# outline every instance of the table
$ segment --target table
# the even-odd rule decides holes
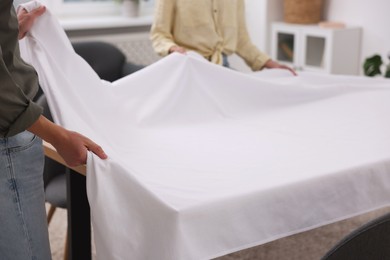
[[[69,167],[66,163],[60,156],[52,145],[46,142],[43,142],[44,154],[48,157],[67,167],[67,205],[68,227],[68,239],[67,243],[68,247],[68,260],[77,259],[84,259],[86,260],[91,259],[91,232],[90,211],[86,191],[86,166],[82,165],[77,167]]]
[[[88,182],[92,187],[88,192],[93,220],[97,253],[101,259],[126,259],[130,255],[135,259],[208,259],[267,242],[389,205],[390,201],[390,122],[388,117],[390,93],[387,81],[358,78],[303,74],[295,78],[280,71],[271,70],[260,75],[245,75],[211,64],[196,56],[175,54],[147,67],[139,73],[110,84],[102,81],[82,59],[75,54],[61,28],[45,13],[35,25],[21,50],[25,50],[23,58],[36,67],[55,122],[60,125],[89,137],[104,148],[110,159],[101,161],[96,155],[88,158]],[[81,203],[75,178],[82,175],[69,174],[70,209],[87,208],[87,200]],[[76,240],[91,233],[83,231],[78,235],[71,233],[73,253],[80,253]],[[71,232],[81,231],[74,221],[81,221],[71,214]],[[77,215],[89,221],[89,215],[78,211]],[[77,259],[89,259],[79,255]]]

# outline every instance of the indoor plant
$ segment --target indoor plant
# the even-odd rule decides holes
[[[371,77],[378,75],[382,75],[382,71],[381,69],[383,66],[383,61],[381,56],[377,54],[367,58],[363,64],[364,74]],[[384,77],[389,78],[390,78],[390,62],[386,67],[384,75]],[[388,58],[390,59],[390,54],[389,52]]]

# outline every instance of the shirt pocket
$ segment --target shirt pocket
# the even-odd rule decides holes
[[[182,0],[177,2],[177,10],[176,14],[179,21],[184,27],[197,27],[207,25],[209,26],[213,24],[212,15],[212,6],[210,0]]]

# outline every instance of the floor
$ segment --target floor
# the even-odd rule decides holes
[[[305,260],[320,259],[334,244],[351,231],[366,222],[390,211],[390,207],[388,207],[333,224],[328,225],[317,229],[288,237],[265,244],[221,257],[214,259],[217,260]],[[53,260],[62,260],[64,251],[65,239],[67,224],[67,215],[66,210],[61,209],[57,209],[49,226],[49,234]],[[93,247],[93,259],[96,259],[95,251]]]
[[[53,217],[49,226],[49,237],[52,254],[52,260],[63,260],[64,254],[65,241],[67,226],[67,210],[58,208],[53,216]],[[96,256],[94,247],[92,244],[92,259],[96,259]],[[49,206],[47,203],[46,207],[48,211]]]

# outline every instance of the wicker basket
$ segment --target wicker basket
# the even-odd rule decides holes
[[[284,18],[285,22],[291,23],[304,24],[312,24],[320,22],[322,15],[323,4],[323,0],[284,0]]]

